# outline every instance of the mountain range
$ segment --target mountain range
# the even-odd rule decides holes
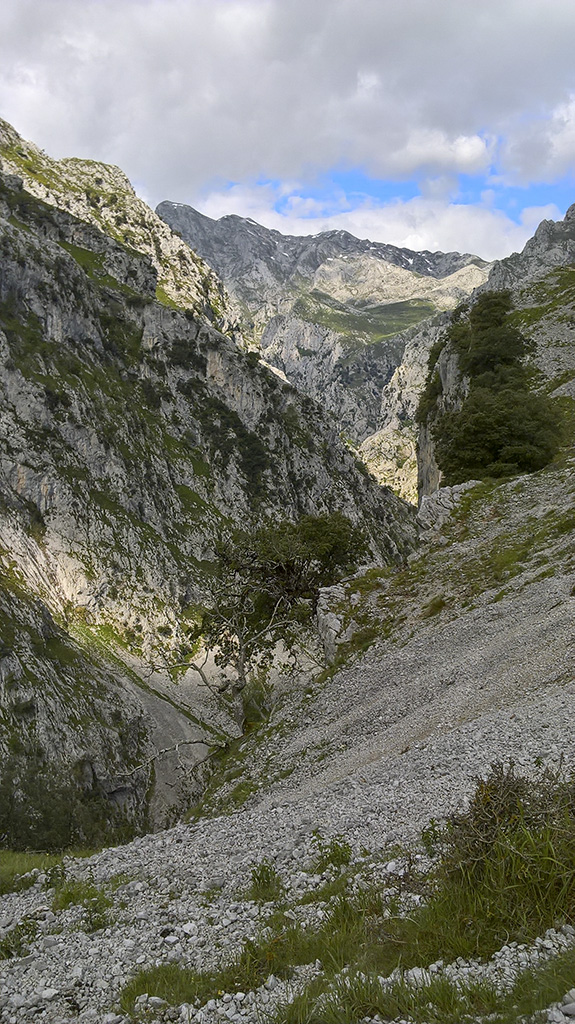
[[[227,216],[215,221],[182,204],[162,202],[155,212],[216,270],[234,302],[243,331],[267,363],[281,370],[298,389],[320,403],[331,415],[341,434],[359,449],[359,454],[382,483],[388,483],[409,500],[416,500],[415,436],[397,438],[397,446],[383,456],[381,446],[369,440],[382,427],[382,392],[401,362],[411,327],[454,307],[486,280],[491,265],[470,254],[419,252],[356,238],[344,231],[324,232],[314,236],[286,236],[238,216]]]
[[[544,221],[523,251],[491,265],[469,254],[417,253],[335,231],[302,238],[282,235],[237,216],[213,221],[179,203],[148,209],[119,169],[88,160],[54,160],[0,121],[0,844],[21,851],[5,887],[0,921],[0,1021],[84,1022],[270,1020],[277,1024],[462,1019],[528,1019],[547,1008],[554,1024],[567,1020],[573,972],[573,915],[555,883],[571,869],[562,847],[536,866],[543,895],[530,917],[531,888],[506,901],[533,869],[532,852],[551,839],[552,813],[535,802],[543,792],[571,830],[571,789],[560,789],[573,756],[575,540],[575,204],[560,222]],[[53,861],[24,852],[60,849],[78,840],[107,848]],[[479,893],[484,861],[492,903],[459,906],[460,891]],[[220,674],[240,657],[246,684],[233,690]],[[542,997],[519,1014],[527,990]],[[501,862],[488,860],[506,840]],[[556,980],[540,980],[548,963]],[[527,907],[519,922],[509,907]]]

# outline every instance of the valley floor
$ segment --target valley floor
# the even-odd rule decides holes
[[[0,919],[0,944],[20,930],[22,955],[1,961],[0,1021],[86,1022],[119,1024],[133,1013],[148,1021],[282,1020],[280,1005],[298,986],[322,974],[320,960],[298,968],[292,981],[281,981],[271,971],[250,991],[216,991],[199,1008],[182,1000],[172,1007],[142,989],[124,992],[130,975],[163,963],[214,971],[264,928],[277,928],[278,916],[310,931],[320,928],[338,891],[338,877],[349,871],[352,887],[398,885],[408,865],[427,865],[423,848],[416,845],[423,828],[468,801],[478,780],[494,762],[514,761],[518,772],[531,775],[542,763],[570,770],[575,760],[575,636],[575,461],[569,456],[546,471],[493,487],[481,485],[464,493],[452,513],[427,524],[422,546],[404,570],[368,570],[333,593],[343,632],[335,667],[304,689],[283,693],[267,722],[240,741],[217,771],[198,820],[83,859],[65,861],[66,878],[40,875],[28,890],[4,895]],[[490,978],[509,986],[518,971],[572,947],[574,930],[560,921],[534,943],[510,943],[484,963],[434,964],[423,977],[407,972],[414,984],[427,983],[432,974],[453,979]],[[255,883],[265,877],[271,883],[281,880],[282,895],[263,901]],[[549,1011],[551,1022],[566,1019],[557,1007]]]

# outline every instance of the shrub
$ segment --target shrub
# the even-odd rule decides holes
[[[461,310],[452,319],[446,338],[457,353],[460,371],[469,378],[468,392],[459,408],[445,409],[435,420],[432,429],[437,461],[447,484],[455,484],[474,478],[501,477],[539,470],[551,461],[561,442],[561,417],[557,406],[546,394],[536,392],[533,387],[533,376],[522,362],[529,351],[529,343],[509,321],[512,300],[508,292],[481,294],[466,316]],[[438,352],[433,350],[427,382],[418,409],[418,422],[425,423],[437,405],[442,386],[437,370],[432,368]]]
[[[547,396],[523,389],[491,390],[483,387],[471,390],[459,411],[445,413],[437,419],[433,429],[437,461],[445,476],[446,482],[454,484],[470,479],[507,476],[542,469],[557,452],[561,438],[560,415]]]
[[[274,866],[269,860],[266,859],[253,867],[251,871],[251,883],[247,894],[248,898],[258,903],[274,901],[280,898],[285,890],[280,876]]]

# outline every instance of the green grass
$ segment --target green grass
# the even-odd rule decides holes
[[[318,903],[328,903],[335,897],[343,895],[347,892],[350,881],[350,875],[347,873],[341,873],[334,879],[315,889],[309,891],[304,894],[299,901],[300,906]]]
[[[38,922],[30,918],[25,918],[9,931],[0,941],[0,960],[23,956],[28,952],[30,944],[34,939],[38,930]]]
[[[166,965],[139,972],[125,987],[121,995],[120,1004],[124,1012],[132,1012],[135,998],[144,992],[158,996],[173,1004],[180,1002],[193,1002],[198,999],[202,1002],[226,992],[249,991],[262,985],[271,973],[283,979],[291,977],[295,965],[312,963],[320,957],[327,973],[333,975],[342,969],[361,945],[365,935],[360,919],[349,915],[346,904],[337,904],[317,931],[304,929],[297,924],[281,925],[269,935],[247,941],[239,955],[229,964],[218,971],[203,972]]]
[[[73,906],[81,906],[84,911],[84,922],[86,931],[93,932],[105,927],[109,922],[109,911],[113,904],[113,900],[109,896],[90,881],[74,879],[68,879],[60,883],[56,888],[52,903],[53,911],[61,911]]]
[[[422,299],[407,300],[394,303],[365,305],[339,302],[327,294],[315,290],[310,293],[297,299],[293,310],[296,315],[345,336],[354,343],[360,342],[371,345],[380,343],[435,313],[436,309],[432,302]]]
[[[460,1024],[461,1020],[487,1017],[496,1024],[513,1024],[545,1009],[553,1002],[560,1001],[572,985],[575,972],[575,950],[571,949],[538,967],[522,971],[507,991],[501,992],[490,982],[464,982],[457,984],[442,976],[434,977],[426,984],[415,987],[402,978],[384,988],[376,976],[354,971],[329,986],[323,978],[314,980],[291,1002],[281,1002],[271,1018],[272,1024],[345,1024],[378,1014],[385,1020],[407,1020],[419,1024]]]
[[[88,277],[100,285],[108,287],[121,292],[128,297],[133,297],[139,294],[126,285],[120,282],[106,271],[104,267],[105,254],[97,253],[65,241],[59,241],[60,246],[70,254],[82,268]]]
[[[485,779],[479,780],[468,810],[452,816],[444,827],[432,822],[423,836],[426,849],[437,854],[436,867],[426,874],[411,866],[387,888],[373,884],[351,894],[343,871],[344,890],[325,894],[330,901],[319,927],[305,927],[275,912],[260,937],[248,941],[233,961],[215,972],[188,971],[171,965],[139,973],[124,990],[121,1008],[131,1013],[136,996],[146,991],[172,1002],[203,1002],[224,992],[249,991],[261,985],[270,974],[289,979],[295,966],[322,961],[322,976],[273,1019],[284,1024],[341,1024],[377,1013],[385,1018],[449,1024],[470,1016],[496,1014],[495,1020],[511,1021],[517,1018],[516,1005],[531,1013],[559,997],[574,983],[575,951],[517,979],[511,991],[503,996],[486,985],[473,984],[457,988],[441,976],[416,989],[399,979],[384,990],[376,978],[389,975],[395,968],[426,967],[438,960],[485,959],[511,940],[528,944],[558,921],[575,921],[575,779],[545,770],[530,780],[518,775],[512,766],[494,765]],[[338,838],[328,843],[320,839],[324,863],[345,868],[350,849]],[[256,888],[275,885],[277,877],[271,865],[257,865],[251,874]],[[411,893],[424,898],[407,913],[400,913],[401,897]],[[344,967],[351,969],[346,981],[339,975]]]
[[[7,850],[0,850],[0,895],[8,893],[21,891],[30,887],[34,882],[34,877],[21,877],[35,870],[47,871],[61,863],[62,855],[23,852]]]
[[[352,850],[350,844],[340,836],[335,836],[328,840],[324,839],[319,833],[315,833],[313,839],[315,850],[315,856],[312,865],[312,870],[317,873],[323,872],[329,867],[340,867],[349,865],[352,854]]]
[[[272,863],[268,860],[264,860],[253,867],[251,871],[251,882],[247,892],[247,898],[256,902],[261,903],[275,901],[281,898],[284,893],[284,886],[280,876]]]

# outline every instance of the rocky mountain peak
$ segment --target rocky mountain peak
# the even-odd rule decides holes
[[[516,253],[494,264],[484,288],[493,290],[506,289],[515,289],[530,282],[534,283],[547,275],[551,269],[575,262],[575,204],[571,204],[562,221],[542,220],[532,238],[528,240],[521,253]]]
[[[234,331],[236,317],[219,279],[200,257],[181,242],[180,238],[139,198],[125,174],[118,167],[95,161],[75,158],[53,159],[32,143],[25,140],[6,122],[0,119],[0,168],[21,178],[27,191],[51,206],[66,210],[82,221],[92,224],[123,245],[147,255],[156,269],[158,277],[157,297],[167,305],[185,307],[227,332]]]

